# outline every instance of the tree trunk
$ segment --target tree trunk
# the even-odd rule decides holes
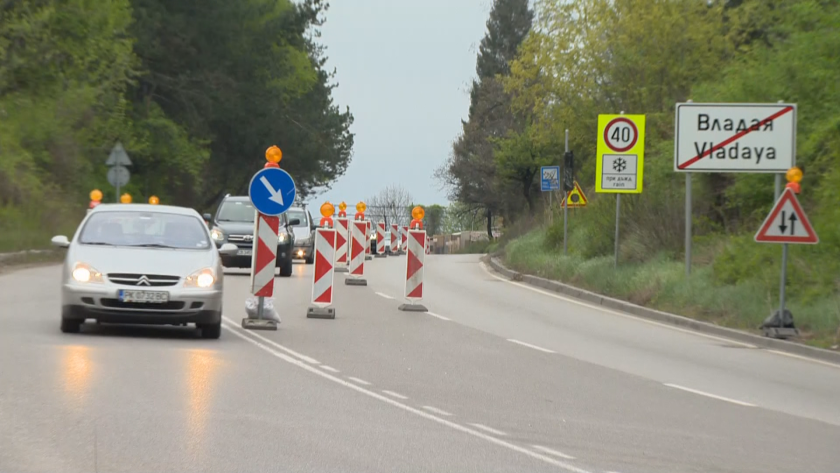
[[[535,205],[533,196],[532,191],[532,186],[533,174],[529,178],[523,181],[523,196],[525,197],[528,207],[529,213],[532,217],[535,212]]]
[[[492,212],[490,208],[487,208],[486,213],[486,227],[489,240],[493,241],[492,224]]]

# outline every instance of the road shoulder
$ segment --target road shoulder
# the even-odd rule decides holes
[[[522,273],[508,269],[500,260],[490,255],[485,255],[480,259],[488,268],[500,276],[514,282],[549,291],[634,316],[688,329],[698,332],[725,338],[788,354],[820,360],[835,364],[840,364],[840,353],[789,341],[768,338],[665,312],[648,308],[588,291],[560,282]]]

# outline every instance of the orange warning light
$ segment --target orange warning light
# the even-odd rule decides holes
[[[99,189],[95,189],[90,192],[89,196],[91,200],[92,201],[96,201],[98,202],[102,200],[103,196],[102,192]]]
[[[120,202],[124,204],[127,204],[132,202],[132,198],[130,194],[126,193],[124,193],[120,198]]]
[[[356,204],[356,208],[357,212],[362,213],[366,212],[367,206],[363,201],[360,201],[360,202]]]
[[[328,218],[333,216],[335,212],[335,208],[333,204],[329,202],[326,202],[321,205],[320,210],[322,216]]]
[[[425,211],[422,206],[418,205],[412,209],[411,216],[416,220],[421,220],[423,219],[425,215]]]
[[[149,199],[149,204],[154,205],[158,205],[159,203],[160,202],[158,197],[153,195]]]
[[[803,177],[803,171],[798,167],[792,167],[787,171],[785,176],[787,181],[791,183],[800,183]]]
[[[265,155],[266,160],[271,163],[278,164],[282,159],[282,152],[280,148],[275,145],[273,145],[266,150]]]

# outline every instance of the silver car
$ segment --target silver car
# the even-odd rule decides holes
[[[305,207],[299,206],[293,206],[288,210],[286,214],[291,221],[298,220],[298,223],[292,226],[295,239],[293,255],[294,259],[303,259],[306,264],[314,264],[314,254],[315,232],[316,226],[309,211]]]
[[[219,338],[221,330],[223,275],[220,254],[236,253],[236,246],[227,244],[217,249],[201,216],[192,209],[171,206],[138,204],[101,204],[90,211],[80,225],[71,242],[65,235],[52,238],[53,245],[68,249],[62,273],[62,311],[61,330],[66,333],[78,332],[82,323],[89,319],[107,323],[158,324],[184,325],[194,323],[200,330],[203,338]]]

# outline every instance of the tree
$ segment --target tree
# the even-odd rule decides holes
[[[389,185],[377,194],[366,201],[368,208],[367,214],[373,219],[383,219],[389,224],[396,224],[402,226],[407,226],[411,218],[411,212],[413,200],[409,192],[401,186],[397,185]]]
[[[437,204],[424,207],[425,213],[425,228],[428,235],[436,235],[441,233],[446,208]]]
[[[476,67],[477,79],[473,81],[470,94],[471,100],[468,120],[462,123],[462,133],[454,143],[451,156],[436,174],[450,190],[450,199],[484,210],[488,236],[492,239],[492,223],[494,214],[502,210],[506,188],[498,184],[491,140],[501,138],[515,125],[510,111],[509,98],[502,88],[499,77],[509,73],[509,64],[516,56],[517,49],[530,30],[534,13],[528,8],[528,0],[494,0],[487,26],[487,32],[481,42]]]

